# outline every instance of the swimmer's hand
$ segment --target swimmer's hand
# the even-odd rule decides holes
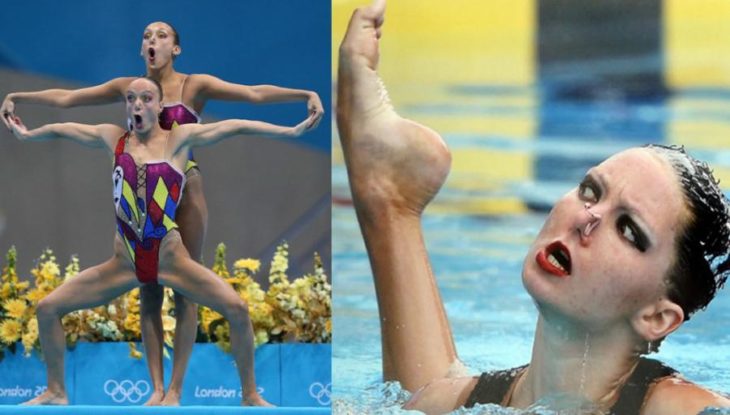
[[[29,134],[28,129],[24,125],[20,117],[10,114],[3,114],[3,120],[8,124],[11,131],[19,140],[24,141],[29,138]]]
[[[310,115],[310,120],[311,120],[307,126],[307,130],[310,130],[316,128],[321,120],[324,114],[323,106],[319,97],[317,93],[312,92],[309,97],[307,101],[308,114]]]
[[[298,137],[302,135],[306,132],[312,129],[311,125],[314,123],[315,127],[318,122],[321,116],[314,113],[310,113],[310,115],[304,120],[295,126],[290,129],[289,137],[294,138]]]
[[[15,108],[15,104],[11,97],[11,94],[8,94],[3,101],[2,105],[0,108],[0,113],[2,116],[2,120],[8,130],[12,131],[10,120],[14,115]]]

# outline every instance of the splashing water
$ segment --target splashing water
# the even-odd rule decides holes
[[[408,410],[402,408],[411,397],[411,393],[403,389],[399,382],[386,382],[371,385],[364,389],[361,395],[355,399],[334,399],[331,412],[336,415],[365,414],[412,414],[421,412]],[[602,414],[594,404],[578,397],[560,394],[546,397],[541,399],[527,409],[508,408],[493,404],[478,404],[471,408],[460,408],[450,413],[456,415],[597,415]],[[704,415],[730,415],[730,412],[709,412]]]
[[[589,353],[590,348],[590,344],[589,340],[591,335],[587,332],[586,334],[584,346],[584,353],[582,358],[581,367],[581,375],[579,391],[578,396],[583,397],[584,393],[586,378],[586,370]]]

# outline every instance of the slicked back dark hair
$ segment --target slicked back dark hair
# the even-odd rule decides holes
[[[708,165],[688,155],[682,146],[649,145],[647,148],[656,152],[669,162],[680,181],[689,216],[680,230],[675,242],[677,255],[668,275],[668,297],[683,309],[687,321],[694,312],[706,307],[726,281],[730,272],[730,214],[728,208],[728,200],[720,188]]]

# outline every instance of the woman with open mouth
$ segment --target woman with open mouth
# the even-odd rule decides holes
[[[140,54],[146,63],[146,75],[162,84],[165,99],[159,121],[161,127],[168,130],[177,125],[200,122],[200,115],[208,100],[215,99],[256,103],[304,101],[311,116],[307,129],[315,129],[323,115],[323,108],[318,95],[312,91],[285,88],[269,85],[249,86],[229,83],[207,74],[183,74],[174,70],[174,61],[182,53],[179,34],[172,26],[164,22],[153,22],[144,29]],[[166,392],[164,387],[163,366],[163,328],[161,314],[163,295],[162,287],[156,284],[145,284],[140,291],[141,332],[154,390],[146,404],[151,405],[179,405],[184,376],[197,332],[197,306],[175,292],[176,321],[172,377]],[[16,103],[31,103],[67,107],[110,103],[123,100],[128,86],[136,77],[119,77],[100,85],[74,90],[52,89],[34,92],[15,92],[7,95],[0,109],[5,126],[10,128],[9,120],[14,116]],[[207,225],[207,207],[203,192],[201,172],[191,153],[185,171],[187,179],[186,188],[178,213],[178,222],[182,239],[192,258],[202,263],[202,252]],[[128,121],[131,128],[135,122],[131,117]]]
[[[556,202],[527,254],[522,269],[522,283],[540,311],[529,365],[468,377],[459,360],[423,239],[421,224],[422,211],[437,194],[450,170],[451,153],[437,132],[397,115],[378,76],[379,48],[386,0],[376,0],[372,6],[355,10],[339,50],[337,121],[354,205],[372,269],[380,317],[384,381],[395,380],[414,394],[404,407],[437,414],[485,403],[525,409],[543,404],[560,413],[662,414],[698,414],[704,407],[730,407],[729,399],[682,379],[674,369],[644,356],[657,350],[664,338],[680,327],[694,312],[707,306],[727,278],[730,267],[730,231],[728,203],[707,165],[692,158],[679,147],[650,146],[622,151],[589,170],[579,185]]]
[[[62,284],[38,304],[37,313],[41,346],[47,370],[47,391],[25,404],[51,404],[62,405],[68,403],[64,382],[65,337],[60,318],[75,310],[98,306],[136,287],[154,284],[170,286],[196,302],[207,306],[222,314],[230,322],[232,352],[239,374],[243,391],[242,405],[270,406],[258,393],[255,380],[253,332],[247,306],[231,286],[194,260],[185,248],[176,223],[176,212],[186,188],[186,177],[183,172],[190,147],[208,145],[235,136],[298,137],[308,129],[315,115],[311,115],[295,127],[285,127],[250,120],[228,120],[207,124],[190,123],[171,130],[162,129],[158,121],[162,109],[163,88],[152,78],[137,78],[130,83],[125,94],[127,116],[131,121],[131,132],[112,124],[90,125],[71,123],[50,124],[28,131],[18,117],[6,115],[7,121],[17,138],[24,141],[42,141],[65,138],[92,147],[106,149],[114,160],[113,183],[117,230],[112,258],[102,264],[88,268]]]

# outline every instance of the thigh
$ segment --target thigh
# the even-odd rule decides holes
[[[174,262],[160,271],[159,282],[164,285],[169,287],[196,303],[218,310],[223,306],[234,304],[242,301],[237,293],[228,283],[211,271],[184,254],[176,258]]]
[[[80,309],[95,307],[101,305],[139,285],[135,275],[129,265],[123,259],[116,257],[103,263],[84,270],[75,276],[70,278],[48,295],[43,301],[54,305],[64,314]]]
[[[202,250],[207,228],[207,207],[203,192],[202,179],[200,175],[196,175],[188,178],[180,205],[176,214],[176,221],[179,227],[183,243],[193,259],[200,261],[202,257]]]

